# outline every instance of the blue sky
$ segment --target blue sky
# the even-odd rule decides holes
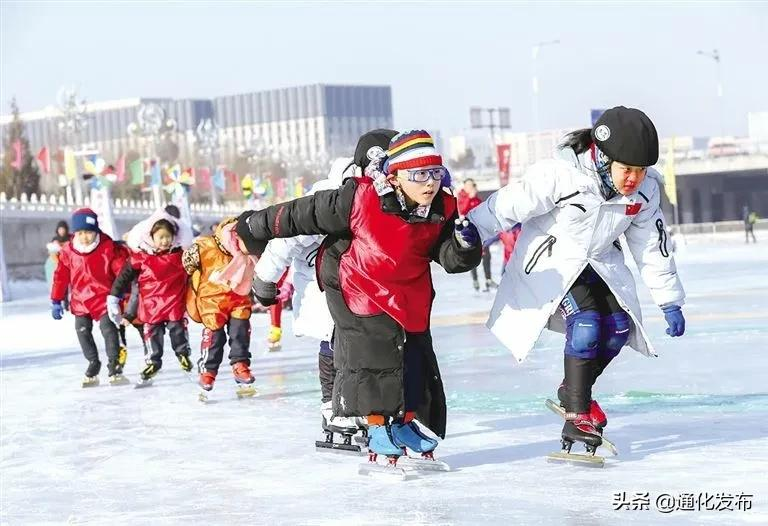
[[[539,59],[541,129],[588,124],[589,109],[621,104],[643,108],[656,123],[662,135],[707,135],[720,133],[715,61],[696,55],[696,50],[718,48],[722,56],[724,127],[726,133],[746,135],[748,111],[768,111],[768,3],[550,3],[449,3],[445,2],[287,3],[183,2],[179,3],[4,2],[0,8],[0,96],[3,114],[9,113],[7,103],[15,94],[23,112],[53,104],[59,86],[76,83],[89,101],[145,96],[206,97],[311,83],[391,84],[396,128],[438,128],[445,134],[460,132],[468,126],[470,106],[510,106],[514,131],[533,129],[531,46],[541,41],[560,39],[561,44],[542,49]]]

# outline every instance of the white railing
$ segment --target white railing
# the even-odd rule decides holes
[[[7,199],[5,192],[0,192],[0,211],[4,217],[24,215],[57,215],[68,214],[81,207],[87,207],[91,204],[89,197],[85,196],[82,204],[78,204],[70,197],[40,194],[41,196],[21,194],[19,199],[15,198]],[[244,204],[233,202],[228,202],[215,206],[208,204],[194,203],[189,206],[193,217],[197,216],[217,218],[230,215],[237,215],[247,208]],[[153,202],[148,200],[118,199],[113,200],[115,217],[129,217],[150,215],[155,209]]]

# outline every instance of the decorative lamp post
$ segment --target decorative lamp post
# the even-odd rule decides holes
[[[75,156],[75,147],[79,147],[81,141],[80,139],[88,124],[86,113],[87,109],[85,100],[79,97],[76,89],[72,87],[61,87],[57,94],[58,108],[60,115],[57,125],[62,141],[65,147],[65,172],[68,182],[69,200],[74,190],[74,201],[80,206],[83,202],[83,191],[78,173]]]
[[[139,137],[144,140],[145,156],[150,159],[150,163],[154,160],[155,164],[151,168],[152,177],[150,182],[153,194],[153,200],[156,208],[160,208],[162,204],[162,198],[161,193],[162,181],[160,177],[160,160],[157,154],[157,146],[161,138],[168,134],[172,133],[176,130],[177,124],[175,120],[167,117],[166,111],[156,103],[145,103],[140,106],[137,115],[137,120],[128,125],[127,131],[130,136]]]

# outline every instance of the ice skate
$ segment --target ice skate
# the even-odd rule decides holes
[[[359,434],[356,434],[354,438],[355,442],[367,448],[369,443],[368,426],[368,422],[366,417],[354,417],[359,430]]]
[[[136,388],[140,388],[147,387],[151,385],[155,376],[156,376],[160,369],[161,368],[154,363],[148,363],[145,368],[141,371],[139,380],[135,385]]]
[[[268,349],[269,352],[276,352],[281,350],[281,345],[282,329],[279,327],[271,326],[267,337]]]
[[[190,372],[192,369],[192,363],[189,357],[189,354],[185,354],[177,354],[176,356],[183,371],[186,372]]]
[[[599,405],[597,401],[593,399],[590,402],[590,409],[589,413],[597,430],[602,434],[604,429],[607,425],[607,417]],[[561,407],[564,406],[566,394],[566,387],[564,382],[560,384],[557,392]]]
[[[213,389],[215,380],[217,375],[217,371],[203,371],[199,376],[198,384],[201,390],[198,396],[199,401],[204,402],[209,402],[209,397],[208,393]]]
[[[480,287],[479,282],[476,278],[474,281],[473,279],[473,287],[476,292],[478,292],[480,291]]]
[[[352,444],[352,436],[359,431],[356,417],[334,417],[332,411],[332,402],[328,401],[321,404],[321,422],[325,437],[325,441],[316,441],[316,448],[320,451],[327,451],[348,452],[354,454],[359,454],[363,453],[361,446]],[[342,434],[342,443],[334,442],[334,433]]]
[[[400,459],[403,466],[418,469],[441,471],[447,471],[451,468],[443,462],[435,460],[433,453],[438,444],[436,440],[424,434],[414,420],[404,424],[393,424],[391,428],[394,442],[402,448],[404,455]],[[407,455],[407,448],[422,455],[419,457],[412,457]]]
[[[498,285],[491,279],[486,279],[485,281],[484,292],[488,292],[492,289],[494,289],[498,288]]]
[[[251,373],[248,364],[244,362],[239,362],[233,365],[233,373],[235,381],[237,385],[236,393],[238,398],[251,397],[255,395],[256,391],[253,385],[255,379]]]
[[[562,450],[558,453],[553,453],[547,456],[548,462],[562,462],[582,465],[592,467],[604,467],[604,458],[596,455],[596,450],[602,443],[602,437],[595,427],[588,412],[574,415],[567,413],[565,423],[561,435]],[[571,453],[571,448],[575,442],[581,442],[585,444],[586,454]]]
[[[562,405],[555,402],[553,400],[547,399],[545,405],[546,403],[547,408],[564,419],[566,412]],[[617,447],[609,439],[604,436],[600,436],[602,441],[601,446],[609,450],[611,454],[615,456],[619,454]],[[595,427],[599,432],[600,430],[595,424]],[[590,416],[592,416],[592,412],[590,410]],[[594,425],[594,419],[593,422]]]
[[[409,472],[397,465],[398,460],[403,454],[402,448],[395,443],[392,436],[391,427],[388,425],[374,425],[369,427],[369,450],[368,461],[359,466],[359,474],[364,475],[382,474],[404,480],[413,475],[413,472]],[[377,462],[379,454],[386,457],[386,464],[380,464]]]
[[[112,386],[116,386],[125,385],[131,382],[122,374],[123,367],[119,362],[111,363],[108,366],[109,384]]]
[[[99,380],[98,375],[100,371],[101,366],[101,362],[97,360],[90,361],[85,373],[85,376],[82,382],[82,388],[90,387],[94,387],[99,385]]]

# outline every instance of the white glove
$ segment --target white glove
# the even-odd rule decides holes
[[[122,313],[120,305],[120,298],[110,295],[107,298],[107,314],[109,318],[115,325],[119,326],[122,321]]]

